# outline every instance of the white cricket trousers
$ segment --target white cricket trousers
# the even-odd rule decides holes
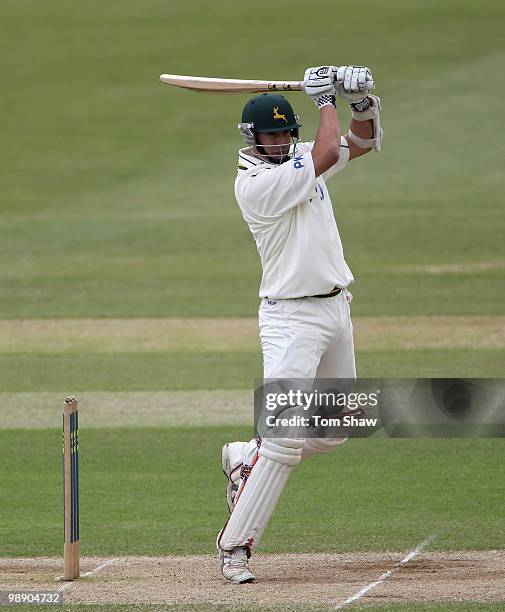
[[[321,378],[355,378],[354,350],[350,314],[350,294],[345,290],[330,298],[307,298],[283,300],[263,298],[259,311],[259,325],[264,364],[264,378],[313,379],[317,376]],[[264,439],[258,450],[254,439],[248,443],[243,462],[252,468],[246,481],[242,480],[236,495],[236,505],[218,539],[218,546],[225,550],[232,550],[236,547],[245,546],[251,548],[259,543],[279,497],[292,470],[302,459],[316,453],[328,452],[346,439]]]
[[[264,378],[356,378],[352,323],[350,315],[350,302],[353,296],[346,290],[342,290],[338,295],[326,298],[306,298],[282,300],[263,298],[259,310],[259,325],[264,367]]]
[[[259,326],[264,368],[264,378],[337,378],[354,379],[356,375],[352,324],[350,314],[350,304],[353,296],[346,289],[336,296],[325,298],[307,298],[280,300],[263,298],[259,310]],[[244,454],[243,463],[249,465],[253,462],[257,449],[255,440],[251,440]],[[305,448],[303,458],[313,454],[309,448]]]

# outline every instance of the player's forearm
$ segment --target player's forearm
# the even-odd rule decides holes
[[[351,132],[356,136],[365,140],[373,139],[374,129],[373,120],[358,121],[353,118],[350,123],[349,130]],[[348,132],[345,137],[349,147],[350,159],[354,159],[363,155],[371,151],[371,147],[364,148],[354,143],[351,139]]]
[[[335,75],[336,69],[333,65],[308,68],[305,72],[303,83],[305,92],[309,95],[319,110],[319,125],[314,146],[311,152],[316,176],[321,175],[338,161],[340,153],[340,127],[335,105]]]
[[[340,152],[340,126],[338,116],[334,106],[329,105],[321,108],[319,112],[319,125],[314,146],[312,152],[316,174],[318,176],[327,170],[338,161]]]
[[[373,138],[374,134],[374,127],[373,120],[362,121],[358,121],[352,118],[349,126],[350,131],[357,136],[361,137],[359,138],[369,139]]]
[[[374,87],[374,81],[370,69],[365,66],[357,66],[351,65],[338,67],[336,73],[336,89],[340,97],[351,105],[353,117],[349,128],[349,132],[345,137],[349,145],[350,153],[350,159],[365,154],[373,148],[376,152],[380,152],[383,132],[380,123],[380,98],[370,93]]]
[[[324,148],[336,151],[338,156],[340,145],[340,125],[335,106],[328,105],[320,109],[319,114],[319,125],[316,137],[316,145],[319,144]]]

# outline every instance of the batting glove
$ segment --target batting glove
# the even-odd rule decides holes
[[[342,66],[337,68],[335,80],[337,93],[341,99],[347,102],[352,106],[354,110],[362,111],[368,109],[367,99],[369,92],[374,89],[374,83],[372,74],[369,68],[365,66],[354,66]]]
[[[315,67],[307,68],[304,75],[303,84],[304,90],[311,98],[319,109],[330,104],[334,106],[336,101],[334,80],[335,79],[336,67],[332,66]]]

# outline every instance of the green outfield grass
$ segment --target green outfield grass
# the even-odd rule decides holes
[[[161,71],[242,77],[301,78],[305,65],[329,60],[371,63],[383,103],[384,151],[356,161],[329,184],[348,259],[355,274],[355,314],[502,314],[505,295],[505,256],[502,239],[504,178],[500,167],[504,146],[496,132],[505,90],[501,75],[505,62],[502,29],[505,7],[495,0],[388,1],[366,4],[366,12],[349,0],[334,5],[324,0],[284,2],[273,12],[268,0],[258,0],[253,7],[222,0],[216,8],[201,0],[188,3],[153,0],[106,5],[95,0],[70,6],[62,0],[42,4],[33,0],[3,0],[0,14],[4,27],[0,60],[3,88],[1,226],[1,273],[0,317],[255,316],[259,268],[256,249],[232,196],[237,150],[241,143],[236,124],[247,96],[201,96],[163,86],[156,81]],[[318,114],[304,94],[289,95],[302,118],[304,139],[313,139]],[[347,108],[339,105],[344,127],[350,118]],[[437,267],[457,264],[457,272],[437,271]],[[321,14],[330,21],[321,33]],[[270,44],[253,44],[259,38]]]
[[[498,440],[375,440],[352,440],[328,456],[310,458],[295,470],[265,535],[261,550],[267,552],[382,550],[406,550],[433,533],[438,535],[430,548],[444,550],[503,548],[505,544],[505,515],[502,502],[503,469],[500,465],[505,445]],[[151,555],[213,553],[216,532],[227,516],[224,495],[225,480],[220,467],[220,446],[229,440],[250,438],[251,428],[224,427],[192,428],[144,428],[88,430],[82,425],[80,437],[81,534],[83,555]],[[60,555],[61,551],[61,432],[57,430],[25,430],[0,432],[3,466],[0,491],[0,556]]]
[[[11,353],[0,356],[0,386],[3,391],[44,391],[77,392],[89,390],[123,391],[146,390],[227,389],[253,388],[255,379],[262,377],[262,363],[259,351],[253,352],[168,351],[162,352],[105,354],[101,353]],[[470,351],[463,349],[424,349],[415,351],[381,351],[357,352],[357,364],[359,375],[366,378],[393,377],[499,377],[503,375],[503,365],[505,361],[505,349],[482,349]]]
[[[167,426],[172,422],[154,402],[174,407],[173,391],[249,390],[261,373],[261,354],[249,330],[258,308],[259,260],[253,240],[232,195],[238,148],[243,146],[236,127],[246,96],[205,96],[172,89],[157,83],[160,72],[230,77],[300,79],[306,66],[330,62],[371,64],[383,105],[384,151],[353,162],[328,184],[348,262],[355,275],[353,317],[373,317],[362,333],[384,330],[376,344],[357,341],[357,368],[361,377],[501,377],[505,371],[505,250],[503,244],[504,145],[500,130],[505,85],[504,4],[495,0],[385,0],[381,2],[260,0],[253,3],[160,0],[70,3],[63,1],[5,0],[0,5],[2,94],[0,168],[0,557],[62,556],[61,403],[66,393],[82,394],[80,456],[82,554],[111,556],[214,553],[214,539],[226,516],[219,448],[227,441],[250,438],[251,428],[209,415],[209,426]],[[431,550],[481,550],[505,548],[502,440],[391,439],[352,440],[328,456],[312,458],[295,469],[259,549],[265,552],[331,552],[407,550],[434,534]],[[312,140],[317,127],[317,111],[305,94],[288,94],[303,125],[302,138]],[[175,317],[205,322],[186,336],[150,324]],[[443,603],[443,610],[505,610],[500,603]],[[367,605],[376,610],[441,610],[436,603]],[[177,410],[190,412],[198,401],[182,394]],[[222,322],[225,334],[206,333],[205,320]],[[86,403],[99,412],[105,403],[103,422],[86,414]],[[338,108],[344,130],[349,122],[349,110],[340,102]],[[68,334],[43,325],[68,320]],[[395,331],[393,316],[418,317],[405,322]],[[162,609],[213,609],[193,604]],[[242,415],[247,412],[244,395],[236,395]],[[105,609],[146,609],[122,604]],[[120,332],[106,321],[122,319]],[[464,317],[483,317],[465,327]],[[76,605],[89,611],[106,607]]]

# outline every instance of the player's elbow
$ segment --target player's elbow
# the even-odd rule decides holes
[[[312,151],[312,156],[317,177],[334,165],[339,161],[340,153],[340,139],[331,138],[323,142],[316,142],[316,143]]]
[[[326,155],[327,161],[330,165],[333,165],[337,163],[339,159],[340,155],[340,143],[341,142],[337,141],[333,143],[332,142],[332,146],[328,148]]]
[[[325,156],[328,163],[332,166],[338,162],[340,155],[340,138],[336,138],[331,140],[328,144],[328,146],[325,152],[326,154]]]
[[[365,155],[372,151],[372,148],[362,148],[354,146],[352,149],[350,147],[350,155],[349,159],[351,160]]]

